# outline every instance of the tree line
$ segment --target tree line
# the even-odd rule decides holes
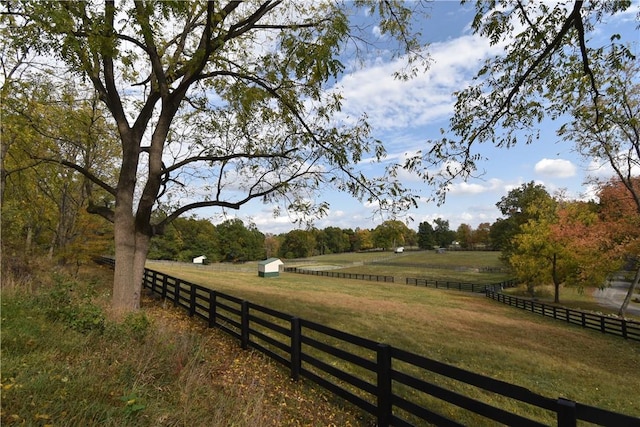
[[[417,231],[410,228],[401,220],[387,220],[373,229],[359,228],[354,229],[331,226],[321,229],[316,228],[296,229],[280,234],[261,233],[253,224],[246,224],[240,219],[231,219],[214,226],[208,219],[191,218],[177,218],[163,235],[154,237],[150,245],[149,258],[180,261],[190,261],[195,257],[204,255],[209,262],[242,262],[273,257],[292,259],[320,255],[364,251],[387,251],[402,247],[417,249],[449,248],[498,250],[491,242],[489,223],[483,223],[476,230],[464,223],[456,230],[450,230],[449,221],[439,218],[435,220],[433,225],[428,222],[421,222]]]

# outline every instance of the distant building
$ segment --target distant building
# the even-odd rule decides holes
[[[201,256],[200,256],[193,258],[193,263],[196,264],[204,264],[207,257],[203,255]]]
[[[280,259],[276,258],[269,258],[259,262],[258,265],[258,273],[259,277],[278,277],[281,269],[284,264]]]

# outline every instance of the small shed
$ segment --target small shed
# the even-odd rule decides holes
[[[280,259],[276,258],[269,258],[259,262],[258,265],[258,273],[259,277],[278,277],[281,269],[284,264]]]
[[[205,261],[207,257],[203,255],[201,256],[200,256],[193,258],[193,263],[196,264],[204,264]]]

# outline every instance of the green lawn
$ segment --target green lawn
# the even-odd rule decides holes
[[[278,278],[260,279],[256,272],[242,272],[222,271],[207,267],[149,262],[148,267],[272,308],[354,334],[392,345],[425,356],[525,387],[551,398],[562,397],[618,412],[639,416],[638,389],[640,382],[640,344],[566,324],[506,306],[478,295],[397,284],[340,279],[285,273]],[[339,258],[325,256],[314,259],[318,264],[337,263]],[[439,260],[450,255],[464,257],[455,253],[432,256]],[[372,271],[368,265],[360,267],[360,273]],[[411,258],[398,256],[398,260],[409,262]],[[454,265],[450,258],[444,262],[450,267]],[[478,257],[469,266],[479,265]],[[490,260],[485,260],[486,265],[497,265]],[[456,270],[444,268],[454,274]]]

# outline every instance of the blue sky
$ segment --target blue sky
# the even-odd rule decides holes
[[[462,6],[456,1],[438,1],[431,4],[431,18],[423,22],[420,29],[426,41],[431,44],[429,51],[433,61],[428,71],[407,82],[394,79],[392,74],[402,63],[402,59],[393,59],[382,50],[372,53],[366,66],[347,68],[335,86],[344,94],[343,114],[357,117],[366,113],[373,128],[373,137],[384,141],[390,161],[401,159],[408,153],[425,148],[427,139],[439,137],[441,128],[446,127],[453,110],[452,92],[468,84],[484,59],[500,52],[500,47],[491,47],[485,39],[472,35],[469,24],[473,16],[473,5]],[[483,222],[492,223],[501,216],[495,205],[510,190],[530,181],[544,185],[550,192],[564,190],[570,198],[588,198],[592,190],[588,183],[589,177],[606,177],[610,173],[605,169],[599,168],[573,151],[573,145],[555,136],[555,130],[561,123],[548,121],[542,124],[541,139],[529,145],[520,144],[510,149],[499,149],[489,145],[478,147],[478,151],[489,159],[478,164],[482,176],[452,185],[443,205],[437,206],[435,202],[420,201],[418,208],[406,213],[413,219],[406,224],[416,230],[420,222],[442,218],[448,220],[453,230],[463,223],[476,227]],[[331,206],[328,217],[314,221],[317,228],[332,226],[343,228],[374,228],[385,219],[374,215],[375,208],[342,193],[326,192],[319,201],[328,201]],[[264,233],[284,233],[296,227],[288,216],[273,217],[273,207],[255,202],[243,207],[239,212],[228,212],[227,218],[236,216],[246,222],[253,222]],[[640,9],[637,1],[631,11],[612,20],[590,37],[607,39],[614,33],[620,33],[625,41],[636,43],[635,52],[640,54],[636,15]],[[409,173],[402,175],[404,183],[422,191],[426,199],[433,190]],[[380,174],[382,167],[366,161],[357,166],[372,175]],[[370,27],[371,35],[376,36],[376,27]],[[206,216],[206,212],[198,212],[199,216]]]

